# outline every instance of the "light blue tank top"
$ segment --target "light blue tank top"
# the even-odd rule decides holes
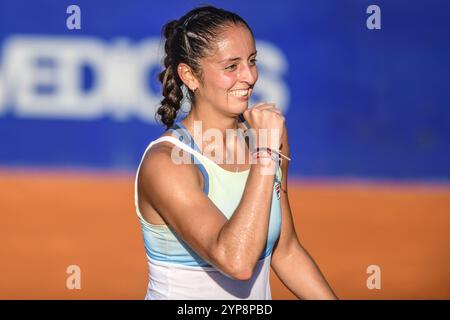
[[[141,223],[145,249],[148,258],[160,262],[183,266],[198,267],[212,267],[181,239],[169,225],[156,225],[149,223],[143,218],[138,205],[137,179],[142,162],[146,153],[154,144],[164,141],[168,141],[189,152],[193,161],[204,177],[204,192],[222,213],[229,219],[237,208],[242,197],[248,176],[250,170],[238,172],[227,171],[208,158],[202,155],[194,140],[181,122],[177,122],[169,129],[177,135],[178,139],[171,136],[165,136],[151,142],[144,152],[136,174],[135,185],[135,204],[136,212]],[[274,180],[269,225],[266,244],[260,256],[260,260],[271,255],[273,247],[279,236],[281,228],[281,215],[280,190],[282,175],[281,168],[278,168]]]

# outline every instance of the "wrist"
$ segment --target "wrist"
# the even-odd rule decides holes
[[[277,151],[267,147],[257,147],[251,154],[252,158],[257,162],[260,162],[264,164],[268,164],[268,163],[272,162],[279,166],[281,165],[281,162],[280,153]]]

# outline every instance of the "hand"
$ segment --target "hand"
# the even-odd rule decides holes
[[[267,147],[279,151],[282,139],[281,141],[284,130],[285,119],[280,110],[274,103],[259,103],[246,111],[242,114],[250,127],[254,141],[254,145],[258,147]]]

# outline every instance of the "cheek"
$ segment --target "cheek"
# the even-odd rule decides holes
[[[231,74],[222,74],[210,79],[209,78],[209,83],[214,85],[209,86],[210,92],[216,95],[223,95],[223,94],[228,92],[235,84],[237,80],[235,75]]]
[[[223,74],[221,78],[221,87],[225,90],[227,91],[231,89],[235,84],[237,80],[236,75],[233,73],[229,73],[227,74]]]

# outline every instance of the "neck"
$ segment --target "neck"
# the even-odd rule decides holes
[[[193,107],[183,123],[188,125],[190,129],[194,129],[193,128],[194,121],[201,121],[202,127],[203,132],[211,128],[222,131],[224,137],[227,129],[238,129],[238,124],[236,116],[228,116],[223,114],[211,112],[197,107]]]
[[[185,126],[193,137],[196,138],[194,135],[194,123],[195,121],[198,127],[198,121],[201,121],[201,137],[205,137],[204,133],[209,129],[219,130],[221,132],[221,136],[223,140],[223,145],[225,148],[230,150],[236,147],[235,145],[236,141],[227,141],[226,136],[226,130],[229,129],[235,130],[239,128],[244,128],[244,126],[237,121],[237,116],[230,114],[228,115],[217,111],[212,109],[205,106],[200,107],[196,106],[193,106],[187,117],[182,121]],[[196,141],[197,145],[200,145],[200,141]],[[209,143],[203,143],[203,147],[204,146]]]

